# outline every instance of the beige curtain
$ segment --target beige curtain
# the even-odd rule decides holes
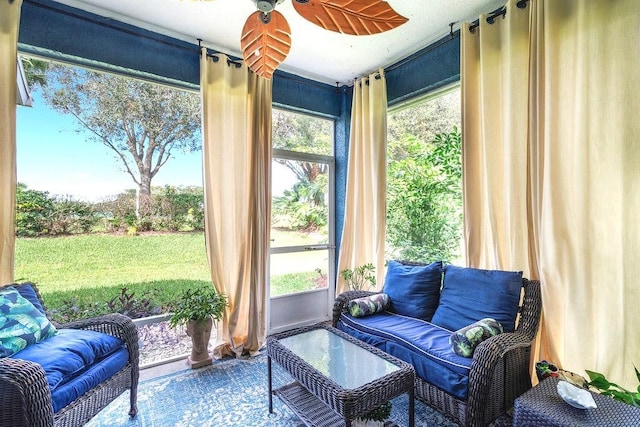
[[[18,32],[22,0],[9,1],[5,0],[0,0],[0,145],[0,284],[13,282],[14,276],[15,220],[16,172],[16,108],[17,72],[16,65]]]
[[[640,344],[637,327],[640,322],[640,286],[637,281],[640,274],[640,225],[634,214],[640,209],[640,121],[637,116],[640,109],[640,47],[640,17],[636,0],[594,0],[587,2],[568,0],[531,0],[526,9],[518,9],[515,0],[507,2],[507,15],[489,26],[481,16],[481,26],[473,33],[462,29],[463,155],[467,258],[471,266],[523,270],[528,277],[541,279],[543,295],[543,320],[538,352],[533,357],[554,360],[566,369],[583,374],[585,369],[603,372],[609,379],[630,387],[637,383],[632,365],[640,366]]]
[[[355,81],[353,95],[346,191],[344,221],[338,264],[338,272],[371,263],[376,267],[378,288],[382,287],[384,274],[384,250],[386,219],[386,141],[387,101],[386,80],[382,69],[368,77]],[[338,275],[337,293],[347,290],[349,285]]]
[[[271,81],[258,77],[243,64],[230,62],[225,55],[208,56],[203,48],[201,63],[201,86],[203,109],[203,159],[205,202],[205,232],[208,257],[214,286],[229,297],[229,306],[225,316],[218,326],[218,338],[225,343],[214,350],[215,357],[231,354],[256,354],[265,342],[265,311],[267,272],[267,263],[269,252],[271,194]]]

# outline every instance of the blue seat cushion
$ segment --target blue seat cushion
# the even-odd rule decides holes
[[[79,375],[66,383],[57,387],[52,393],[53,412],[56,413],[63,408],[84,394],[115,375],[127,365],[129,359],[129,355],[126,348],[120,348],[114,353],[106,357],[90,366]]]
[[[494,270],[486,270],[446,265],[444,272],[443,285],[440,297],[440,302],[431,321],[435,324],[454,331],[485,318],[493,318],[502,325],[505,332],[513,332],[515,328],[515,321],[518,310],[522,287],[522,272],[517,272]]]
[[[64,390],[63,386],[70,384],[69,388],[73,389],[73,394],[77,397],[111,376],[125,365],[128,360],[128,353],[121,339],[109,335],[91,330],[60,329],[56,335],[39,343],[31,345],[19,352],[13,355],[13,358],[27,360],[38,364],[43,368],[53,397],[58,389]],[[117,353],[122,353],[120,356],[113,358],[109,357]],[[70,391],[63,391],[63,395],[68,396]],[[105,366],[98,367],[104,360]],[[66,406],[58,404],[58,409]],[[125,354],[124,361],[121,355]],[[78,381],[73,381],[82,376]],[[96,378],[90,376],[95,374]]]
[[[468,385],[468,380],[472,359],[459,356],[452,351],[449,341],[451,331],[423,320],[387,312],[382,312],[371,316],[359,318],[355,318],[344,312],[337,324],[337,328],[394,356],[414,366],[417,376],[462,400],[466,400]]]

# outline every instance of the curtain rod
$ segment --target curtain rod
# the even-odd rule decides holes
[[[507,7],[503,6],[489,15],[486,19],[487,24],[493,24],[496,18],[500,16],[505,17],[506,13],[506,8]],[[526,8],[527,4],[530,0],[521,0],[516,3],[518,8],[522,9]],[[478,27],[479,27],[480,23],[479,19],[472,23],[469,27],[469,31],[472,32]]]

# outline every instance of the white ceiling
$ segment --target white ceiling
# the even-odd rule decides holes
[[[346,84],[352,80],[394,63],[425,47],[449,33],[449,24],[455,22],[454,30],[460,28],[460,23],[477,19],[480,14],[491,12],[504,4],[506,0],[386,0],[396,11],[410,20],[392,31],[368,36],[353,36],[331,32],[318,27],[299,16],[292,5],[291,0],[287,0],[275,8],[287,18],[292,32],[292,47],[289,55],[279,68],[285,71],[315,80],[331,84]],[[173,0],[55,0],[62,3],[183,40],[194,43],[200,38],[205,46],[241,58],[240,47],[241,31],[248,16],[257,9],[254,0],[177,1]]]

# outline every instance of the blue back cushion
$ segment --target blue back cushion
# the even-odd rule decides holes
[[[486,270],[470,268],[464,268],[451,265],[447,265],[444,272],[443,286],[438,307],[431,322],[452,331],[457,330],[485,318],[493,318],[503,326],[505,332],[512,332],[515,327],[515,319],[518,311],[522,285],[522,272],[513,272],[497,270]]]
[[[442,276],[442,261],[437,261],[425,266],[419,265],[406,265],[396,261],[389,261],[383,292],[388,295],[391,301],[390,311],[402,315],[430,321],[438,305]]]
[[[28,282],[23,283],[15,284],[13,286],[19,293],[22,297],[26,299],[30,302],[41,312],[45,315],[45,311],[42,305],[32,284]]]

